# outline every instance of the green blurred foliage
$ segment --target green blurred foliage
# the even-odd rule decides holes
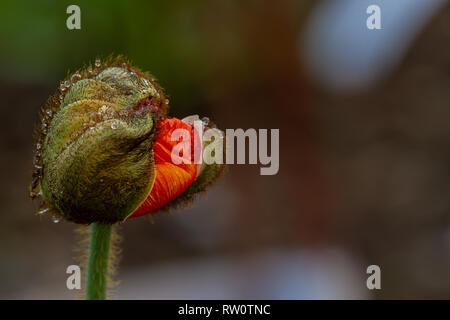
[[[56,1],[25,1],[1,0],[0,5],[0,82],[20,86],[39,84],[55,88],[59,81],[65,77],[68,71],[73,71],[94,60],[114,54],[122,54],[142,69],[153,73],[165,90],[175,111],[201,113],[208,110],[208,98],[229,96],[231,91],[244,91],[267,80],[278,77],[277,70],[284,60],[291,70],[292,61],[286,58],[286,50],[291,50],[295,56],[295,45],[286,47],[286,43],[296,43],[297,30],[295,26],[307,6],[292,0],[281,1],[274,7],[255,0],[202,0],[184,1],[180,0],[162,1]],[[67,6],[77,4],[81,10],[81,30],[69,30],[66,26]]]
[[[199,88],[204,80],[208,69],[203,66],[206,58],[197,17],[201,13],[203,1],[183,1],[179,0],[135,2],[121,1],[42,1],[22,1],[2,0],[0,4],[1,20],[0,18],[1,60],[0,77],[3,82],[38,83],[53,85],[64,76],[68,70],[74,70],[98,57],[105,57],[112,53],[123,54],[142,69],[151,71],[170,95],[187,104],[200,94]],[[77,4],[81,9],[81,30],[69,30],[66,26],[67,13],[66,8],[72,4]]]

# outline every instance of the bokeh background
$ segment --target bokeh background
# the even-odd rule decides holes
[[[311,299],[450,298],[450,4],[443,0],[328,0],[282,0],[275,2],[228,0],[122,2],[102,1],[20,1],[4,0],[0,2],[0,177],[0,299],[75,299],[80,293],[66,289],[66,267],[77,262],[75,225],[34,215],[38,207],[27,197],[32,167],[32,134],[39,109],[68,71],[111,53],[124,54],[143,69],[152,71],[169,94],[173,117],[194,114],[211,117],[221,128],[280,128],[280,170],[276,176],[259,176],[259,165],[231,165],[225,177],[191,207],[151,220],[145,217],[128,221],[121,226],[122,256],[115,298],[132,299],[246,299]],[[66,7],[73,3],[81,7],[81,30],[66,29]],[[382,30],[366,29],[366,8],[371,4],[380,5]],[[381,267],[381,290],[366,289],[366,268],[373,263]]]

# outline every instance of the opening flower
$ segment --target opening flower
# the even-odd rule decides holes
[[[51,211],[75,223],[88,224],[95,222],[111,224],[180,204],[206,188],[223,171],[223,165],[215,163],[208,165],[195,161],[205,146],[193,122],[197,117],[188,117],[182,120],[168,117],[168,101],[152,76],[137,69],[120,57],[110,59],[103,63],[99,60],[94,64],[74,73],[62,82],[57,93],[51,97],[41,113],[41,125],[38,129],[31,197],[41,196],[44,204],[40,212]],[[182,138],[173,139],[180,128],[189,134],[188,147],[177,153],[172,152]],[[204,122],[200,131],[209,128],[209,123]]]
[[[170,203],[186,191],[203,171],[204,167],[200,164],[195,163],[195,155],[201,152],[203,145],[196,147],[196,142],[202,139],[198,139],[199,133],[195,129],[192,123],[174,118],[160,120],[158,127],[159,129],[153,147],[155,166],[155,177],[152,189],[149,195],[141,205],[130,217],[137,217],[154,211]],[[190,138],[189,144],[181,151],[188,153],[180,155],[174,154],[174,149],[181,139],[172,139],[175,131],[180,129],[185,130]],[[173,162],[173,157],[179,157],[178,164]]]

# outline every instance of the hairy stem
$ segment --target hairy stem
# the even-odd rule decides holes
[[[92,223],[89,248],[88,267],[87,274],[86,297],[87,300],[103,300],[107,298],[108,278],[108,267],[110,256],[112,225],[97,223]]]

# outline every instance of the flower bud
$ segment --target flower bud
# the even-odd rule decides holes
[[[50,210],[75,223],[88,224],[93,222],[114,223],[122,221],[131,216],[137,216],[151,212],[168,204],[182,194],[190,194],[203,190],[205,186],[216,177],[221,170],[221,165],[200,166],[192,167],[175,165],[162,155],[161,147],[168,138],[163,129],[168,124],[180,125],[181,120],[166,120],[167,103],[162,90],[149,74],[141,72],[120,57],[111,59],[103,63],[97,60],[95,64],[75,73],[62,82],[58,92],[50,98],[46,106],[41,113],[41,125],[38,130],[34,163],[35,168],[30,193],[32,197],[41,196],[45,206],[42,212]],[[152,205],[148,207],[149,199],[152,199]]]

